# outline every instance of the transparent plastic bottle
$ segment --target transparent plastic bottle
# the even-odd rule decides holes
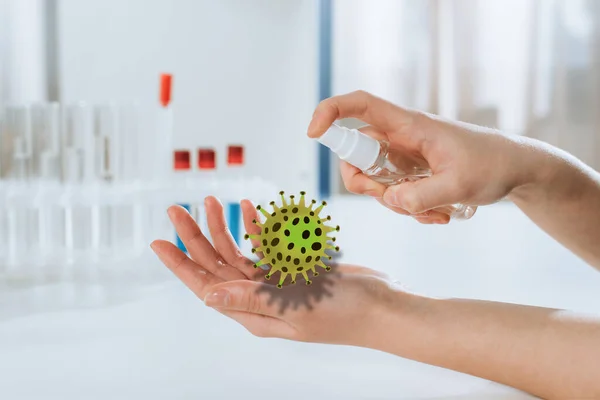
[[[416,154],[395,150],[390,152],[390,143],[372,138],[355,129],[350,129],[333,124],[317,141],[331,149],[341,159],[358,168],[370,178],[387,186],[391,186],[407,182],[414,181],[431,176],[432,172],[426,160]],[[475,208],[467,205],[457,204],[434,209],[447,214],[453,219],[460,220],[470,219],[475,212]]]

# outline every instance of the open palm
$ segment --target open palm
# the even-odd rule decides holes
[[[173,206],[168,209],[169,216],[179,236],[189,252],[189,257],[170,242],[159,240],[152,243],[152,248],[164,264],[191,290],[208,305],[240,323],[254,335],[262,337],[277,337],[295,340],[329,343],[343,343],[359,345],[357,337],[364,341],[373,325],[368,322],[378,317],[378,312],[387,309],[387,301],[397,297],[399,291],[384,274],[362,267],[346,265],[336,265],[331,272],[321,274],[310,287],[300,281],[295,285],[278,289],[273,283],[263,279],[267,272],[253,267],[255,262],[244,256],[234,240],[227,226],[223,207],[217,198],[208,197],[205,202],[209,230],[214,246],[207,239],[189,213],[183,207]],[[251,201],[243,200],[241,204],[246,231],[251,234],[260,232],[260,228],[251,221],[260,218]]]

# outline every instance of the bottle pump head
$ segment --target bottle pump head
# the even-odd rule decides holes
[[[339,158],[364,171],[368,169],[374,165],[380,153],[380,143],[375,139],[355,129],[350,129],[333,124],[318,140],[321,143],[337,154]]]

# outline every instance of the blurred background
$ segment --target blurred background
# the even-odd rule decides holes
[[[172,137],[164,149],[173,187],[188,187],[199,200],[220,182],[219,193],[232,193],[231,202],[244,195],[263,202],[275,200],[277,191],[297,192],[303,189],[316,198],[330,198],[331,216],[343,228],[338,239],[343,253],[342,260],[386,271],[417,290],[436,295],[515,302],[598,312],[600,275],[553,241],[509,204],[502,203],[479,210],[473,220],[442,227],[422,225],[394,215],[368,199],[347,194],[340,180],[337,158],[305,135],[314,108],[323,98],[362,89],[401,105],[548,141],[600,170],[600,1],[589,0],[0,0],[0,107],[33,103],[139,103],[154,111],[138,116],[150,126],[159,98],[159,75],[173,74]],[[149,280],[143,271],[164,271],[147,247],[155,232],[137,239],[135,257],[125,261],[132,272],[124,281],[109,256],[123,249],[109,246],[94,256],[112,272],[101,278],[73,279],[72,271],[88,268],[87,252],[51,283],[39,279],[38,267],[9,264],[0,258],[0,384],[10,399],[53,398],[197,398],[200,393],[218,399],[243,395],[248,398],[343,398],[522,399],[530,396],[478,379],[368,351],[254,338],[236,324],[207,309],[167,273],[159,273]],[[176,240],[164,213],[163,202],[137,216],[135,221],[160,217],[165,239]],[[8,207],[0,200],[0,243],[15,243],[13,230],[2,231],[2,221],[16,221]],[[195,169],[201,149],[212,149],[210,180]],[[136,144],[120,149],[124,157],[147,151],[150,164],[157,151]],[[240,238],[239,211],[228,203],[228,220]],[[232,146],[243,154],[243,167],[231,171]],[[110,216],[114,230],[127,227],[124,213]],[[162,140],[145,127],[136,133],[152,142]],[[10,247],[44,257],[35,247]],[[132,295],[134,282],[143,282],[144,291]],[[243,184],[257,178],[267,186]],[[360,121],[346,120],[347,127],[361,125]]]
[[[2,0],[0,47],[1,72],[0,99],[2,103],[48,100],[65,102],[78,101],[136,100],[150,102],[156,100],[155,76],[164,70],[174,74],[177,91],[173,98],[176,114],[175,147],[190,147],[207,144],[219,147],[226,141],[237,140],[246,146],[250,171],[263,174],[283,188],[313,190],[319,179],[315,166],[321,161],[321,170],[328,168],[326,157],[317,155],[317,146],[303,137],[314,107],[321,98],[358,89],[367,90],[399,104],[516,133],[540,138],[571,152],[596,168],[600,167],[600,140],[597,133],[600,85],[599,72],[599,5],[593,0],[391,0],[272,1],[266,0],[241,1],[179,0],[172,1]],[[333,178],[330,191],[341,192],[334,163],[326,179]],[[264,168],[263,156],[286,168]],[[327,193],[327,183],[321,183],[321,192]]]

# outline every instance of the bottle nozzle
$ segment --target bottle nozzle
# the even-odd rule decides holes
[[[370,137],[355,129],[350,129],[333,124],[318,140],[321,143],[337,154],[339,158],[362,170],[368,170],[376,161],[380,151],[380,145],[378,141]]]

